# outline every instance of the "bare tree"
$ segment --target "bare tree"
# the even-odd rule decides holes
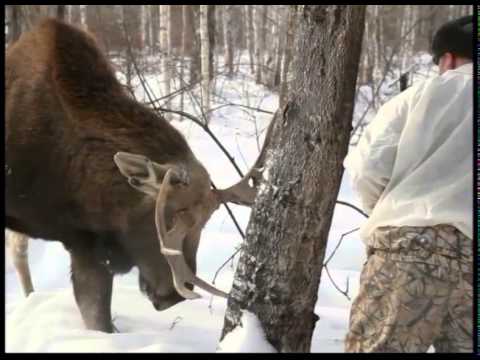
[[[71,18],[70,21],[73,24],[81,24],[81,16],[80,5],[70,5]]]
[[[209,64],[210,54],[210,48],[208,18],[208,5],[200,5],[200,31],[201,55],[202,87],[202,106],[204,114],[208,113],[210,105],[210,68]],[[208,123],[208,118],[206,120]]]
[[[285,49],[283,58],[283,62],[281,78],[280,101],[280,108],[284,106],[287,98],[288,90],[289,78],[290,66],[293,54],[292,48],[293,46],[296,26],[297,14],[297,10],[296,5],[288,5],[288,12],[287,29]]]
[[[7,5],[7,14],[8,36],[8,41],[9,45],[15,42],[19,38],[21,33],[20,14],[20,5]]]
[[[139,5],[140,7],[140,37],[141,47],[148,46],[148,39],[147,41],[148,35],[148,28],[147,11],[146,6],[148,5]]]
[[[57,5],[56,16],[59,19],[63,21],[67,20],[66,19],[66,7],[69,5]]]
[[[268,9],[267,5],[255,5],[254,8],[253,16],[254,20],[253,23],[254,30],[255,54],[256,76],[256,82],[260,84],[264,82],[264,71],[265,51],[266,29],[267,9]]]
[[[224,5],[223,8],[224,14],[223,19],[224,41],[224,56],[226,73],[229,77],[233,76],[234,69],[233,65],[234,49],[232,29],[233,29],[233,5]]]
[[[286,38],[286,27],[284,24],[283,19],[287,18],[288,14],[286,13],[287,9],[284,5],[279,5],[281,6],[277,6],[274,12],[275,16],[274,32],[272,35],[275,41],[274,42],[275,46],[273,50],[274,67],[271,76],[270,85],[272,89],[278,89],[281,79],[281,72],[282,62],[283,56],[285,52]]]
[[[159,46],[160,20],[159,7],[155,5],[150,5],[149,8],[150,12],[151,32],[151,38],[152,50],[155,54],[158,50]]]
[[[216,24],[216,20],[215,13],[216,5],[207,5],[207,21],[208,31],[209,51],[208,62],[210,83],[214,78],[215,73],[214,60],[214,56],[216,45],[216,30],[215,32]]]
[[[253,22],[253,5],[244,5],[246,14],[245,18],[246,22],[246,28],[247,46],[248,50],[251,73],[254,74],[255,72],[255,40]]]
[[[327,239],[336,200],[343,172],[342,161],[347,152],[352,119],[355,88],[363,32],[365,5],[301,5],[299,11],[299,30],[295,48],[294,77],[286,106],[278,111],[275,117],[267,153],[266,178],[262,182],[247,230],[247,235],[239,261],[228,302],[222,339],[236,327],[240,325],[242,310],[248,310],[258,317],[265,331],[267,339],[279,352],[306,352],[310,350],[312,333],[318,317],[314,313]]]
[[[82,26],[83,27],[87,29],[88,27],[88,15],[89,13],[88,8],[89,6],[91,7],[92,5],[79,5],[80,7],[80,23]]]
[[[185,40],[189,39],[185,46],[190,49],[189,53],[190,61],[190,84],[196,83],[199,79],[201,75],[201,53],[200,36],[199,21],[198,21],[200,9],[199,5],[186,5],[184,16],[186,20],[185,22],[186,26],[185,31]]]
[[[170,94],[171,90],[171,80],[170,57],[170,37],[169,33],[170,13],[170,5],[159,5],[160,9],[160,36],[159,34],[160,41],[160,46],[162,54],[162,58],[163,86],[163,90],[164,96]]]

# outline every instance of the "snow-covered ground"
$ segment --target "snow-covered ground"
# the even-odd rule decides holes
[[[163,312],[156,312],[149,300],[140,293],[137,282],[138,274],[136,269],[125,275],[115,277],[112,305],[113,322],[120,333],[110,334],[85,330],[74,300],[70,279],[68,254],[59,243],[31,240],[30,245],[30,264],[35,290],[28,298],[24,298],[12,264],[7,251],[6,268],[6,352],[215,352],[218,346],[227,300],[212,297],[199,290],[205,296],[201,299],[183,302]],[[237,107],[225,106],[212,114],[211,128],[245,172],[255,159],[259,151],[256,135],[260,135],[259,142],[263,141],[263,134],[272,116],[264,113],[252,113]],[[312,342],[312,352],[343,352],[343,343],[347,328],[351,302],[336,289],[323,271],[315,312],[319,315]],[[213,216],[203,231],[198,256],[198,276],[211,282],[216,271],[241,243],[241,239],[226,211],[222,207]],[[238,180],[238,176],[227,159],[203,130],[189,120],[180,121],[176,119],[172,122],[187,138],[194,152],[206,167],[217,187],[224,187]],[[347,285],[350,298],[354,299],[358,291],[359,273],[365,260],[365,247],[355,232],[346,236],[328,268],[338,287],[345,289]],[[221,77],[216,82],[216,90],[231,102],[274,111],[278,104],[278,97],[252,82],[246,71],[242,71],[239,77],[231,80]],[[336,205],[326,255],[333,251],[341,235],[361,225],[365,218],[347,206]],[[226,291],[230,290],[237,258],[223,269],[216,280],[216,286]],[[359,205],[345,175],[338,199]],[[250,209],[232,205],[233,210],[242,227],[246,228]],[[147,77],[157,95],[162,95],[158,81],[152,76]],[[257,329],[255,317],[250,317],[248,321],[252,329]],[[198,114],[191,103],[186,105],[185,111]],[[211,108],[225,104],[220,99]],[[142,99],[141,88],[137,89],[136,94]],[[241,339],[245,332],[234,335]],[[178,106],[178,98],[171,107]]]

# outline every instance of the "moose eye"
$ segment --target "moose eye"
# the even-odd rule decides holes
[[[130,184],[136,186],[140,186],[140,181],[136,178],[130,178],[129,180]]]

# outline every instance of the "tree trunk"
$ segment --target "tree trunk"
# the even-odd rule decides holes
[[[227,77],[232,77],[234,72],[233,62],[234,54],[234,48],[232,31],[233,27],[233,5],[223,5],[224,12],[223,21],[224,22],[223,26],[224,30],[224,53],[225,69]]]
[[[69,6],[67,5],[57,5],[56,17],[60,20],[65,21],[66,19],[66,6]]]
[[[170,85],[171,81],[170,65],[169,63],[170,49],[169,32],[168,32],[170,5],[160,5],[160,34],[159,34],[162,57],[163,86],[163,97],[171,93]]]
[[[256,83],[261,84],[264,78],[264,59],[265,45],[266,25],[267,5],[255,5],[253,15],[253,19],[255,42],[255,53],[256,75]]]
[[[200,78],[201,74],[201,55],[200,34],[199,23],[198,19],[200,15],[200,5],[187,5],[187,15],[188,21],[187,23],[188,37],[191,38],[191,48],[190,57],[191,61],[190,66],[190,83],[192,84],[198,82]]]
[[[207,114],[209,109],[210,99],[210,68],[209,64],[210,52],[209,29],[208,22],[208,5],[200,5],[200,32],[201,54],[202,89],[202,109],[205,114]],[[208,123],[208,118],[204,120]]]
[[[215,11],[216,5],[207,5],[207,22],[208,30],[209,52],[208,62],[209,66],[209,78],[211,82],[214,78],[215,70],[214,63],[214,56],[216,45],[216,39],[215,32],[216,24]]]
[[[148,24],[147,19],[147,11],[146,6],[148,5],[139,5],[140,7],[140,48],[143,50],[146,45],[147,47],[147,31],[148,33],[147,24]]]
[[[20,8],[18,8],[22,5],[8,5],[7,9],[8,13],[8,37],[8,41],[9,45],[13,44],[19,38],[21,33],[20,20]]]
[[[296,27],[297,11],[297,5],[289,5],[287,27],[287,36],[286,40],[285,53],[283,59],[281,82],[280,98],[279,103],[281,108],[285,105],[287,98],[288,93],[289,83],[290,66],[293,55],[292,49],[294,44],[295,31]]]
[[[374,59],[373,80],[375,84],[379,84],[383,76],[384,71],[382,58],[384,54],[383,53],[382,41],[383,37],[383,25],[381,7],[380,5],[372,5],[374,8],[374,15],[373,19],[374,27]]]
[[[187,56],[189,55],[187,45],[187,38],[188,24],[187,26],[188,18],[188,5],[182,5],[182,24],[181,51],[182,57],[181,57],[180,80],[180,87],[185,87],[185,69]],[[180,111],[184,111],[184,92],[186,91],[181,91],[180,96]],[[184,117],[179,117],[180,121]]]
[[[254,74],[255,72],[255,40],[253,22],[253,5],[244,5],[246,8],[246,23],[247,43],[251,73]]]
[[[343,172],[342,162],[347,152],[352,120],[354,96],[363,33],[365,5],[301,5],[299,11],[299,28],[295,49],[294,76],[286,107],[277,112],[274,120],[266,161],[265,178],[262,182],[250,220],[245,241],[229,297],[222,339],[239,324],[242,310],[248,310],[259,318],[268,340],[279,352],[309,352],[311,347],[311,339],[318,316],[314,314],[329,229]]]
[[[90,7],[91,9],[92,7],[92,5],[79,5],[80,7],[80,22],[82,27],[86,29],[90,28],[89,27],[88,24],[88,20],[90,12],[88,11]]]
[[[285,51],[286,35],[286,28],[283,24],[283,20],[289,15],[285,16],[287,8],[283,6],[279,6],[276,10],[275,14],[276,20],[274,38],[276,38],[276,44],[274,56],[274,68],[272,73],[271,82],[271,86],[274,90],[278,90],[281,80],[281,68],[283,55]]]
[[[76,25],[81,24],[81,14],[80,5],[70,5],[71,11],[71,23]]]
[[[155,5],[150,5],[149,8],[150,8],[151,18],[151,40],[153,53],[157,52],[159,48],[159,36],[160,28],[159,30],[160,24],[159,7]]]

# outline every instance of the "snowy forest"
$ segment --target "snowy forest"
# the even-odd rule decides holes
[[[6,51],[24,34],[33,29],[46,17],[57,18],[91,33],[113,67],[117,77],[131,98],[153,109],[183,134],[195,155],[207,169],[214,186],[223,189],[243,179],[256,162],[265,140],[280,153],[294,152],[295,146],[282,138],[280,127],[272,127],[272,141],[266,138],[272,119],[288,119],[287,126],[296,119],[310,118],[319,108],[332,109],[342,100],[353,105],[342,109],[342,123],[332,120],[327,126],[311,127],[311,147],[337,162],[326,161],[321,172],[298,165],[309,161],[300,155],[268,175],[289,181],[303,171],[319,177],[314,184],[322,191],[305,187],[305,193],[318,201],[319,207],[330,212],[318,233],[310,227],[298,248],[288,239],[297,223],[296,215],[286,208],[300,196],[295,184],[271,192],[262,188],[254,208],[231,204],[219,207],[204,227],[196,256],[196,275],[236,299],[224,299],[195,288],[201,299],[183,301],[163,311],[157,311],[138,288],[139,268],[114,278],[112,305],[113,334],[86,329],[76,305],[70,278],[70,257],[62,243],[28,239],[28,258],[33,289],[26,297],[11,253],[6,246],[5,289],[6,313],[6,352],[343,352],[351,303],[358,292],[360,272],[366,257],[365,246],[357,234],[366,217],[341,165],[345,152],[356,145],[364,130],[383,104],[413,84],[439,74],[430,54],[433,35],[444,22],[474,13],[472,5],[373,5],[354,7],[348,22],[343,22],[345,41],[336,45],[327,38],[310,39],[310,43],[331,48],[301,54],[298,50],[309,45],[306,35],[313,36],[320,33],[307,29],[322,19],[308,19],[303,5],[5,5],[5,47]],[[259,287],[266,281],[292,281],[300,284],[288,294],[298,306],[311,306],[316,317],[312,319],[302,313],[286,315],[292,309],[279,301],[281,312],[267,308],[275,286]],[[293,256],[282,265],[301,274],[285,280],[265,261],[263,270],[258,270],[261,257],[267,258]],[[285,208],[283,226],[261,210],[269,204],[273,208]],[[324,78],[343,85],[337,92],[326,82],[316,81],[312,73],[321,72],[322,60],[327,70]],[[315,145],[315,133],[332,132],[333,145],[327,141]],[[242,301],[259,313],[239,310]],[[335,28],[329,12],[324,26]],[[292,106],[292,99],[302,99],[303,107]],[[273,161],[271,150],[264,165],[267,169]],[[262,271],[272,273],[261,282]],[[270,299],[254,305],[260,296]],[[309,248],[315,237],[323,239]],[[307,276],[313,277],[311,283],[303,284]],[[279,239],[275,247],[270,237]],[[334,145],[343,150],[336,154]],[[245,238],[250,239],[247,252]]]

